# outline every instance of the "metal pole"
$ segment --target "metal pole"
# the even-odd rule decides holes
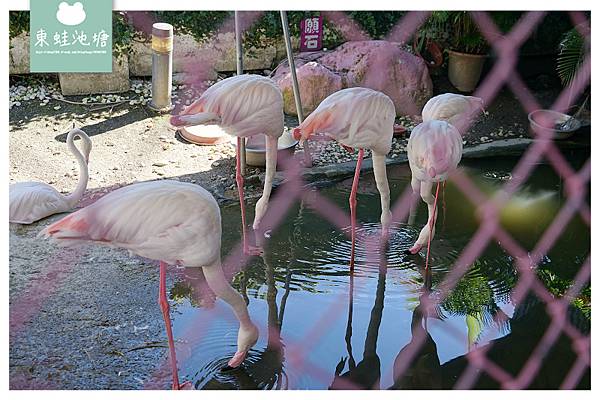
[[[170,111],[172,108],[171,98],[172,84],[172,62],[173,40],[173,29],[172,25],[165,23],[154,23],[152,29],[152,100],[150,104],[150,108],[156,111],[163,112]]]
[[[242,37],[242,33],[240,28],[239,19],[239,11],[234,11],[235,25],[236,47],[237,71],[237,75],[243,75],[243,56]],[[240,147],[238,150],[240,153],[240,162],[241,172],[244,176],[246,172],[246,139],[242,138],[240,142]]]
[[[293,89],[299,124],[303,122],[304,118],[302,108],[299,88],[294,60],[287,16],[286,11],[280,11],[283,30],[286,47],[286,51],[292,79]],[[312,163],[308,141],[304,141],[304,156],[305,166],[310,167]]]

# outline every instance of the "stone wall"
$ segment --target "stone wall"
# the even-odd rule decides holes
[[[29,52],[29,35],[24,32],[10,40],[9,45],[9,74],[26,74],[30,73]]]
[[[174,36],[173,73],[201,71],[203,79],[216,79],[216,72],[236,72],[236,58],[235,35],[231,32],[219,34],[212,39],[204,42],[199,42],[190,35],[184,34]],[[72,82],[72,80],[81,80],[81,74],[61,74],[60,79],[63,94],[82,94],[116,92],[128,90],[129,86],[123,80],[133,76],[146,77],[151,76],[152,68],[152,53],[150,41],[143,42],[137,41],[132,41],[131,48],[125,60],[114,61],[116,68],[112,74],[85,74],[84,80],[89,82]],[[262,48],[253,47],[244,49],[244,70],[262,70],[274,68],[282,59],[287,58],[283,39],[274,42]],[[30,74],[29,61],[29,36],[26,32],[10,39],[9,62],[9,74]],[[293,45],[297,48],[298,41],[294,38]],[[110,83],[111,78],[118,82]],[[123,69],[123,65],[127,65],[127,70]],[[82,90],[77,90],[77,86],[81,86]]]

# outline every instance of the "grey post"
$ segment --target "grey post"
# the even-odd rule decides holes
[[[295,103],[299,122],[300,125],[304,119],[302,107],[298,82],[296,72],[291,41],[287,16],[286,11],[280,11],[286,49],[292,80]],[[304,141],[304,162],[306,167],[312,166],[312,163],[308,141]]]
[[[166,112],[172,109],[171,99],[172,81],[172,62],[173,40],[173,29],[172,25],[165,23],[154,23],[152,29],[152,100],[149,106],[153,110],[161,112]]]
[[[237,75],[243,75],[243,56],[242,37],[242,33],[240,27],[239,16],[239,12],[235,11],[234,15],[235,21],[236,52],[237,66]],[[240,149],[239,148],[240,156],[241,172],[244,176],[246,172],[246,145],[245,147],[246,139],[242,137]]]

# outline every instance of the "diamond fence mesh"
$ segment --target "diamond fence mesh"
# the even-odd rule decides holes
[[[569,304],[590,280],[591,262],[589,253],[565,295],[556,297],[545,286],[536,273],[536,268],[546,254],[560,239],[567,224],[576,214],[590,227],[591,211],[586,199],[591,173],[591,166],[589,158],[580,170],[574,170],[554,142],[552,129],[534,128],[531,132],[536,139],[523,153],[509,180],[492,196],[485,194],[460,168],[448,177],[472,204],[480,218],[479,226],[441,283],[437,283],[436,296],[429,296],[431,288],[424,287],[419,306],[425,309],[434,308],[442,302],[493,240],[512,258],[519,279],[510,293],[510,302],[516,306],[520,305],[528,294],[533,294],[541,300],[551,322],[517,374],[510,374],[488,356],[494,345],[474,348],[466,354],[468,362],[461,375],[457,377],[454,389],[471,389],[483,374],[496,381],[502,389],[527,389],[538,373],[548,353],[561,335],[569,337],[577,357],[559,388],[568,389],[575,388],[590,365],[590,336],[577,330],[569,319],[567,311]],[[501,225],[499,218],[502,205],[522,187],[538,163],[546,160],[564,181],[564,194],[567,200],[531,251],[526,250]],[[502,34],[488,13],[480,11],[469,14],[497,56],[495,63],[472,95],[483,98],[485,104],[490,104],[505,85],[511,90],[526,112],[542,108],[520,77],[516,67],[520,48],[544,18],[545,12],[526,12],[508,33]],[[347,210],[339,208],[334,202],[314,191],[308,194],[303,190],[308,184],[303,178],[303,169],[297,158],[279,159],[285,179],[272,198],[261,226],[275,229],[281,224],[291,207],[299,201],[349,236],[350,219]],[[342,314],[347,305],[346,294],[337,297],[331,306],[323,311],[304,336],[297,340],[285,339],[285,361],[291,367],[304,371],[323,383],[332,382],[332,374],[309,359],[311,349],[317,348],[329,325]],[[35,299],[20,297],[10,308],[11,336],[24,334],[24,324],[66,276],[73,261],[71,256],[57,262],[61,271],[32,284],[44,288]],[[588,53],[573,80],[562,92],[550,109],[564,113],[591,82],[591,59]],[[402,379],[428,338],[424,329],[414,329],[411,344],[398,356],[390,373],[395,382]],[[408,12],[391,30],[386,40],[405,43],[428,18],[429,12]],[[210,327],[210,320],[203,319],[203,324],[189,323],[189,327],[178,340],[178,360],[180,367]],[[329,23],[343,25],[346,40],[369,40],[369,36],[343,12],[328,11],[321,13]],[[379,266],[380,271],[385,271],[385,257],[379,237],[367,236],[359,241],[366,250],[366,264]],[[214,64],[213,59],[191,61],[186,67],[187,83],[201,88]],[[249,259],[239,242],[224,259],[223,264],[230,276],[245,269]],[[393,222],[402,222],[408,217],[414,198],[410,184],[392,205]],[[585,40],[590,40],[590,24],[584,12],[569,12],[570,18]],[[156,387],[158,377],[169,373],[167,356],[145,385],[146,389]],[[130,19],[138,29],[149,31],[151,24],[147,14],[131,13]],[[371,389],[338,375],[331,387],[349,389]],[[243,30],[249,29],[261,16],[261,12],[241,12]],[[233,32],[233,19],[224,22],[219,31]],[[269,327],[268,338],[280,338],[276,324]],[[367,72],[380,81],[382,72],[375,66]],[[553,121],[539,120],[541,127],[554,128]],[[498,320],[508,318],[501,311],[491,317]],[[449,327],[447,334],[460,337],[461,333]],[[362,283],[351,278],[351,290]],[[282,346],[281,340],[274,340],[269,345]],[[463,121],[463,133],[468,127],[469,121]]]

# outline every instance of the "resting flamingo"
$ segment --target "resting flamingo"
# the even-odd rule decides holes
[[[271,79],[257,75],[244,74],[228,78],[218,82],[206,90],[201,97],[189,106],[179,115],[171,117],[170,122],[175,127],[216,124],[222,127],[224,131],[237,138],[236,165],[236,179],[242,216],[244,252],[256,255],[260,253],[259,249],[248,245],[246,234],[243,179],[240,167],[240,145],[243,138],[259,134],[264,134],[266,138],[266,167],[264,187],[262,196],[256,204],[253,229],[257,230],[267,209],[276,168],[278,139],[283,133],[284,127],[283,100],[281,91]]]
[[[419,252],[424,245],[428,245],[427,255],[429,255],[429,245],[435,233],[436,211],[439,188],[439,183],[445,181],[449,173],[455,169],[460,161],[463,147],[462,138],[458,130],[447,121],[424,121],[412,130],[407,147],[407,154],[412,175],[411,184],[414,194],[419,193],[428,207],[428,222],[421,230],[417,240],[408,251],[412,254]],[[434,181],[437,185],[435,197],[431,194]]]
[[[9,222],[21,224],[30,224],[48,216],[58,213],[66,212],[74,208],[82,197],[86,189],[88,181],[88,166],[90,151],[91,153],[92,143],[88,136],[80,129],[73,129],[68,133],[66,142],[69,149],[76,158],[79,164],[80,170],[80,179],[74,192],[68,195],[64,195],[48,184],[39,182],[20,182],[9,186]],[[83,154],[77,148],[74,143],[75,137],[79,137],[82,141],[82,146]]]
[[[422,117],[423,121],[440,120],[448,122],[457,128],[459,132],[463,132],[469,122],[473,117],[477,110],[483,110],[483,99],[472,96],[467,96],[451,93],[444,93],[431,98],[425,105],[422,111]]]
[[[298,140],[305,140],[315,133],[322,133],[329,136],[351,152],[355,148],[359,149],[357,163],[349,201],[350,205],[352,230],[351,237],[351,245],[350,268],[354,266],[356,226],[356,197],[360,172],[365,148],[372,150],[373,169],[377,187],[380,194],[382,212],[381,217],[382,231],[384,236],[391,222],[390,201],[390,194],[386,171],[385,157],[391,148],[395,116],[395,108],[391,99],[383,93],[367,88],[356,87],[341,90],[332,94],[322,101],[316,109],[294,131],[294,137]]]
[[[168,338],[174,389],[190,388],[190,382],[179,385],[176,356],[170,320],[166,289],[166,264],[184,265],[192,275],[201,267],[208,284],[215,294],[230,305],[240,323],[237,345],[237,351],[227,364],[231,368],[238,367],[258,338],[258,330],[251,320],[245,303],[240,294],[231,287],[224,275],[220,260],[221,238],[221,218],[219,206],[211,194],[199,185],[169,180],[161,180],[130,185],[111,192],[94,203],[73,213],[44,229],[40,234],[53,239],[64,245],[72,245],[83,242],[89,242],[123,248],[140,256],[160,261],[159,305],[162,311]]]

